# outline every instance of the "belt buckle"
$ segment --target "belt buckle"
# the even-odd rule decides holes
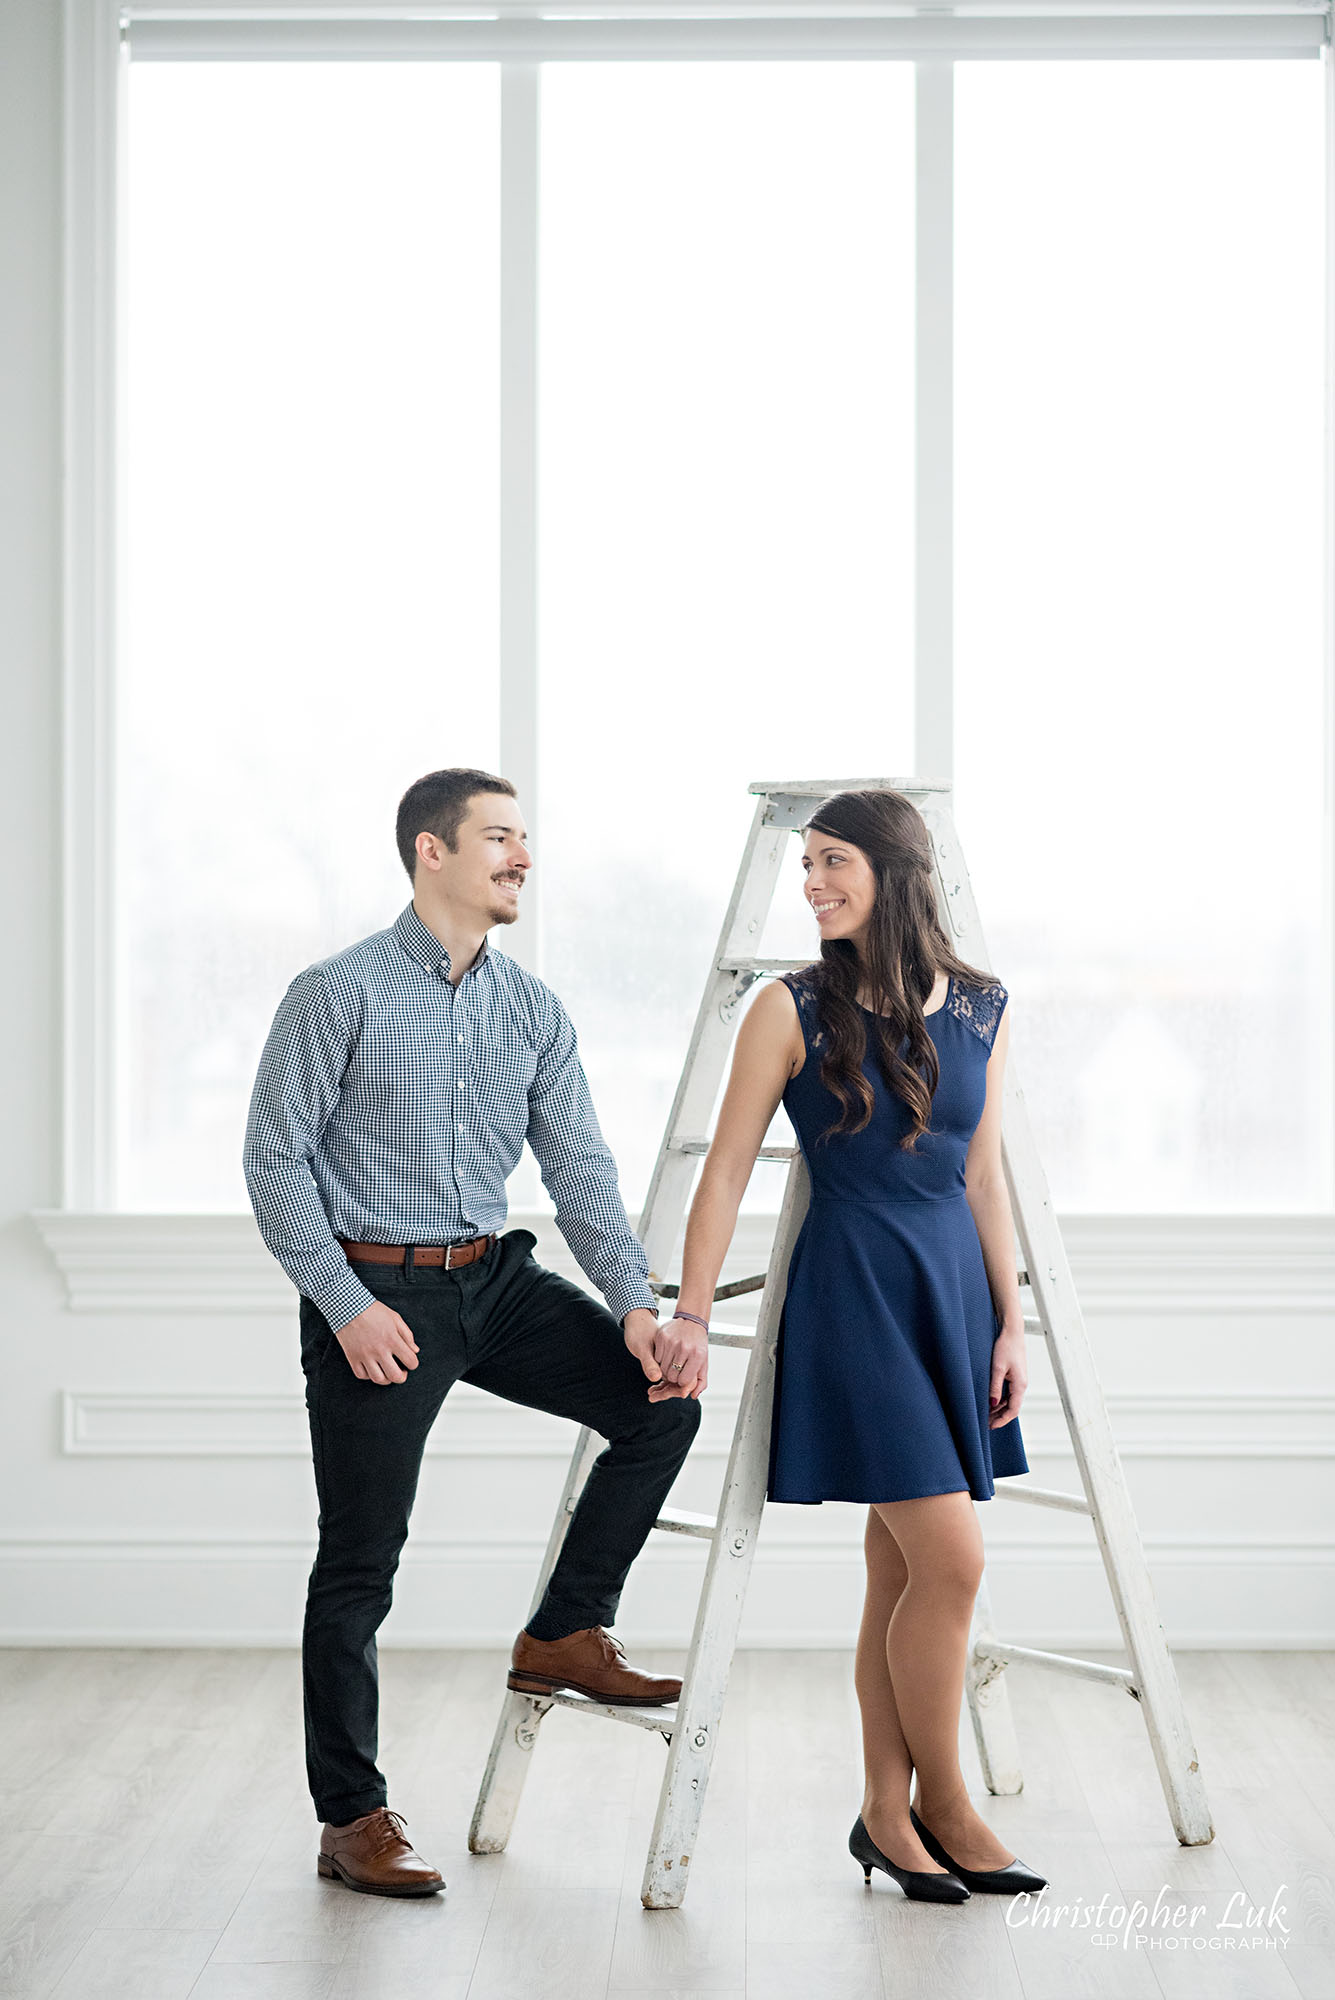
[[[452,1256],[455,1245],[449,1245],[445,1247],[444,1269],[447,1271],[452,1268]]]

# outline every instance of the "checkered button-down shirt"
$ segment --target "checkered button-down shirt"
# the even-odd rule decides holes
[[[302,1294],[314,1301],[334,1331],[373,1301],[335,1239],[400,1244],[447,1244],[502,1228],[507,1214],[505,1183],[528,1139],[568,1246],[618,1318],[637,1307],[655,1308],[644,1250],[632,1232],[618,1189],[615,1162],[601,1134],[569,1017],[553,990],[510,958],[484,945],[456,988],[449,979],[449,954],[409,903],[390,927],[298,973],[279,1006],[259,1064],[249,1111],[243,1163],[249,1195],[264,1241]]]

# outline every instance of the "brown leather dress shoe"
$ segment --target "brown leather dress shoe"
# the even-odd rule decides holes
[[[628,1666],[621,1644],[600,1626],[580,1630],[554,1641],[541,1641],[522,1630],[515,1642],[507,1684],[511,1689],[532,1694],[550,1694],[566,1688],[612,1706],[661,1705],[677,1701],[681,1691],[680,1679],[653,1676]]]
[[[320,1876],[339,1880],[356,1891],[391,1896],[416,1896],[436,1893],[446,1887],[442,1875],[415,1853],[405,1835],[403,1817],[384,1806],[342,1827],[324,1825],[317,1863]]]

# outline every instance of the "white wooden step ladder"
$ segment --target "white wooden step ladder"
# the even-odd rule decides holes
[[[1006,1063],[1002,1151],[1020,1249],[1019,1272],[1027,1333],[1045,1339],[1083,1489],[1078,1495],[1000,1479],[995,1497],[1091,1517],[1131,1667],[1110,1666],[1004,1642],[995,1635],[985,1577],[976,1597],[965,1689],[984,1778],[992,1794],[1017,1794],[1023,1782],[1004,1674],[1012,1660],[1063,1671],[1122,1689],[1141,1705],[1174,1831],[1183,1845],[1206,1844],[1214,1833],[1186,1714],[1042,1166],[1034,1145],[1012,1051]],[[808,1202],[807,1169],[794,1147],[764,1147],[760,1157],[788,1161],[789,1168],[766,1274],[718,1288],[716,1298],[762,1292],[755,1333],[714,1330],[710,1345],[749,1348],[750,1356],[719,1505],[714,1517],[665,1510],[655,1525],[662,1532],[706,1538],[710,1546],[679,1702],[666,1708],[618,1709],[570,1692],[540,1697],[507,1690],[474,1811],[468,1844],[474,1853],[499,1852],[508,1840],[540,1724],[555,1706],[662,1733],[669,1749],[640,1894],[648,1909],[678,1907],[685,1894],[765,1499],[776,1344],[789,1260]],[[844,789],[894,789],[915,803],[931,834],[939,916],[963,958],[992,970],[952,817],[949,782],[913,778],[757,782],[755,814],[655,1166],[640,1226],[656,1293],[675,1297],[678,1288],[656,1277],[672,1264],[742,1000],[757,980],[810,963],[756,956],[790,836],[804,826],[820,801]],[[580,1431],[528,1615],[541,1599],[601,1439]]]

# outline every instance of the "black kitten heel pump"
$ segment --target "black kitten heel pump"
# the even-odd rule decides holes
[[[1017,1858],[1005,1867],[989,1871],[977,1871],[966,1869],[951,1858],[940,1842],[923,1823],[914,1809],[910,1808],[911,1823],[927,1851],[971,1890],[984,1893],[1011,1894],[1022,1891],[1038,1891],[1048,1886],[1047,1880],[1038,1875]]]
[[[849,1836],[850,1853],[863,1865],[866,1882],[870,1885],[872,1867],[879,1867],[896,1880],[910,1899],[946,1903],[957,1903],[969,1899],[970,1890],[952,1873],[942,1874],[904,1869],[891,1862],[872,1841],[860,1814]]]

